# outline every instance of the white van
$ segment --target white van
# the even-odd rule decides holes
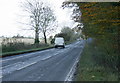
[[[64,38],[62,37],[56,37],[55,40],[55,48],[60,47],[66,48],[65,47]]]

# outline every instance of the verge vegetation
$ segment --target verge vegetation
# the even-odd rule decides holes
[[[109,66],[102,66],[105,65],[104,62],[101,63],[102,65],[99,64],[101,61],[102,60],[95,56],[97,55],[101,58],[104,56],[100,56],[102,55],[100,54],[104,52],[98,52],[97,48],[93,46],[95,45],[91,44],[86,44],[84,50],[83,48],[83,53],[82,51],[80,62],[77,64],[79,65],[77,70],[77,74],[75,80],[78,81],[118,81],[118,72],[114,70],[113,69],[108,67]]]
[[[9,56],[10,55],[19,54],[31,52],[42,50],[50,48],[54,47],[52,46],[54,45],[45,44],[39,43],[41,44],[29,44],[22,42],[20,42],[15,39],[14,42],[9,42],[8,38],[5,38],[7,39],[3,39],[5,40],[3,41],[1,46],[2,48],[2,55],[0,55],[0,57]]]
[[[104,72],[97,76],[101,76],[99,78],[95,78],[94,76],[92,77],[96,80],[116,80],[115,76],[114,78],[115,73],[117,73],[118,74],[118,78],[120,81],[120,74],[119,57],[120,59],[119,52],[120,31],[119,24],[120,26],[119,12],[120,6],[119,2],[115,3],[115,2],[95,2],[88,2],[84,3],[77,3],[80,8],[80,9],[82,13],[82,18],[81,22],[82,21],[84,25],[83,31],[82,29],[84,35],[86,36],[86,39],[90,37],[94,39],[94,40],[93,44],[86,47],[85,50],[87,52],[83,52],[81,62],[81,64],[84,64],[85,61],[85,68],[89,67],[90,63],[95,63],[95,66],[94,64],[92,69],[92,67],[90,67],[92,71],[88,73],[86,69],[84,72],[85,75],[93,74],[94,73],[95,75],[99,73],[94,70],[94,69],[97,65],[101,67],[101,66],[105,69],[100,69],[101,71],[99,72]],[[88,78],[86,76],[86,80],[89,80],[89,75]],[[81,70],[79,70],[82,71],[83,74],[82,68]],[[92,60],[90,59],[91,57],[92,59]],[[85,59],[86,56],[86,61]],[[116,72],[114,73],[111,72]],[[84,75],[83,77],[85,77]],[[110,77],[108,76],[112,76]],[[112,77],[113,76],[113,79]],[[91,79],[92,81],[92,78]]]

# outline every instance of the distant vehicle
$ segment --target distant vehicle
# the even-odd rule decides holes
[[[55,40],[55,48],[60,47],[66,48],[65,47],[64,38],[62,37],[56,37]]]

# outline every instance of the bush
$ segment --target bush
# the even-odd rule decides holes
[[[118,81],[118,73],[113,71],[112,69],[111,71],[111,68],[107,66],[103,66],[104,62],[101,60],[104,60],[105,55],[101,56],[103,52],[99,50],[97,50],[97,48],[93,45],[95,42],[91,44],[92,43],[87,42],[87,43],[84,48],[81,54],[81,56],[80,60],[78,64],[76,79],[75,81]],[[103,63],[98,63],[98,62],[102,62]]]
[[[96,63],[100,65],[102,65],[106,68],[108,69],[112,69],[113,71],[117,71],[118,73],[118,55],[117,51],[112,48],[111,42],[105,42],[104,39],[101,43],[98,39],[97,41],[94,41],[92,45],[94,46],[94,48],[95,52],[93,56],[94,60],[96,60]]]
[[[15,39],[11,40],[14,42],[9,41],[9,39],[7,38],[3,40],[2,45],[2,51],[3,53],[10,52],[23,50],[27,50],[37,48],[47,47],[50,45],[46,44],[41,44],[43,43],[39,44],[27,44],[23,42],[19,42]]]

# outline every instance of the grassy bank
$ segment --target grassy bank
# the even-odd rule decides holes
[[[97,52],[95,47],[92,46],[94,45],[89,45],[87,43],[84,49],[79,63],[77,64],[79,65],[77,71],[76,79],[74,80],[79,81],[116,81],[118,80],[118,76],[117,72],[113,71],[111,68],[103,66],[97,63],[96,58],[95,60],[94,55],[98,55],[100,54],[97,54],[101,52]]]
[[[53,47],[53,45],[47,45],[49,44],[45,45],[47,44],[27,44],[20,42],[16,42],[12,43],[2,44],[1,49],[2,47],[2,54],[0,56],[1,57],[14,55],[21,54],[25,53],[38,51],[48,49]]]
[[[20,54],[28,53],[32,52],[39,51],[51,48],[53,48],[53,46],[45,46],[47,47],[42,47],[31,49],[26,50],[22,50],[16,51],[18,50],[9,52],[2,53],[0,57],[10,56]]]
[[[3,41],[1,46],[0,46],[2,50],[0,56],[1,57],[9,56],[21,54],[26,53],[38,51],[47,49],[55,47],[54,46],[54,44],[46,44],[42,43],[36,44],[32,44],[16,41],[18,40],[14,39],[14,42],[11,42],[6,39],[4,39],[4,43]],[[65,43],[67,44],[65,45],[70,44],[74,42],[76,41],[69,41]]]

